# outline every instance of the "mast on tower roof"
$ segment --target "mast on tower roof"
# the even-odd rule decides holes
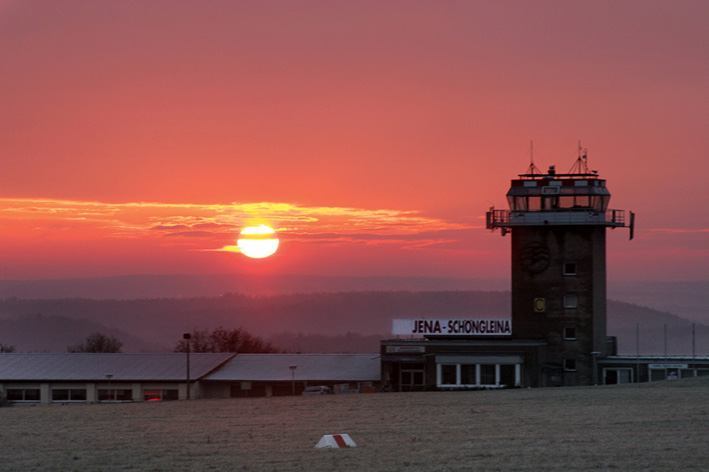
[[[533,141],[534,140],[530,141],[530,165],[524,175],[530,176],[539,175],[543,175],[541,171],[535,166],[533,157]]]
[[[590,174],[587,163],[587,149],[583,149],[579,140],[578,145],[578,157],[576,161],[568,173],[569,174],[576,174],[583,175]]]

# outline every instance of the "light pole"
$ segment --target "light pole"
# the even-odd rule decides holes
[[[187,392],[186,399],[190,401],[190,355],[191,333],[184,333],[183,338],[186,342],[186,380]]]
[[[297,365],[293,365],[288,367],[292,370],[292,395],[295,396],[295,372],[297,368]]]

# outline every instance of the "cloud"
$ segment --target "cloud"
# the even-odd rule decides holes
[[[345,207],[308,207],[295,204],[274,202],[211,204],[174,204],[151,202],[106,203],[102,202],[41,199],[0,199],[0,218],[18,226],[27,225],[35,232],[50,231],[58,226],[72,227],[69,223],[80,224],[84,235],[94,232],[96,237],[125,238],[152,238],[156,236],[187,240],[222,239],[225,245],[220,249],[201,248],[207,250],[228,250],[241,228],[256,224],[266,224],[276,229],[279,238],[294,242],[340,245],[372,245],[389,244],[414,249],[438,246],[458,241],[463,233],[477,227],[422,215],[413,210],[369,209]]]
[[[165,231],[184,230],[189,228],[189,226],[185,225],[158,225],[150,228],[154,230]]]
[[[197,238],[213,238],[218,235],[214,233],[206,231],[186,231],[182,232],[172,233],[164,235],[167,237],[176,237]]]

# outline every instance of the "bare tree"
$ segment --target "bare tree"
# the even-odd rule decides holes
[[[191,334],[190,347],[191,352],[195,352],[199,353],[206,352],[214,352],[212,345],[211,336],[208,330],[200,330],[194,329]],[[182,339],[177,344],[174,350],[176,352],[187,352],[187,344],[188,340]]]
[[[113,336],[108,336],[99,332],[95,332],[87,337],[85,341],[76,344],[71,346],[68,346],[67,351],[71,353],[120,353],[123,343]]]
[[[282,350],[275,348],[271,343],[267,342],[260,338],[252,335],[242,328],[237,328],[228,330],[220,326],[209,333],[208,330],[193,330],[190,341],[183,339],[177,342],[174,352],[186,352],[187,348],[187,342],[190,342],[190,348],[191,352],[223,352],[246,353],[273,353],[282,352]]]

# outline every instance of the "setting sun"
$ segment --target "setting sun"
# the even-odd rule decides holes
[[[237,244],[241,252],[248,257],[257,258],[265,258],[275,253],[279,244],[279,240],[272,236],[276,233],[273,229],[265,225],[244,228],[241,232],[242,238],[238,239]]]

